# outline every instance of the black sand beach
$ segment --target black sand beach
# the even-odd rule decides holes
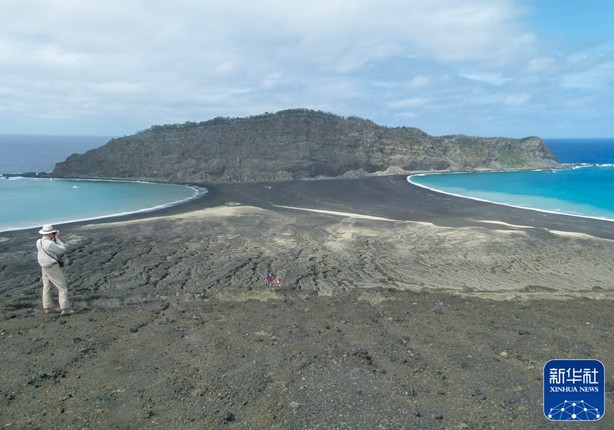
[[[442,195],[410,185],[402,175],[359,179],[207,186],[209,193],[200,199],[159,212],[110,220],[59,226],[71,253],[66,273],[76,314],[65,319],[40,312],[40,284],[35,252],[36,230],[0,233],[0,424],[2,428],[269,429],[482,429],[577,428],[574,424],[550,423],[542,413],[542,370],[548,360],[558,358],[595,358],[613,370],[614,223],[516,209]],[[606,429],[614,427],[611,411],[614,383],[609,372],[606,381],[606,416],[587,426]],[[262,276],[269,271],[283,278],[280,287],[265,286]]]

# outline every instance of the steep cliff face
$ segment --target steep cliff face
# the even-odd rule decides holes
[[[550,168],[558,165],[549,149],[541,139],[534,137],[522,139],[492,138],[474,138],[463,136],[432,137],[415,128],[390,128],[377,125],[371,121],[357,118],[344,118],[330,114],[306,110],[290,110],[247,118],[233,119],[217,118],[206,122],[178,125],[156,126],[134,135],[111,140],[104,146],[80,155],[73,155],[55,166],[53,175],[63,177],[100,178],[115,178],[179,182],[252,182],[303,179],[321,176],[333,177],[345,175],[381,172],[391,168],[399,170],[459,170],[521,168]]]

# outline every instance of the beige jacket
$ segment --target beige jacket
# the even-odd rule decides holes
[[[58,239],[54,240],[48,236],[44,236],[43,238],[38,240],[36,244],[38,251],[38,261],[41,267],[50,267],[57,263],[57,259],[61,258],[66,252],[66,249],[62,241]]]

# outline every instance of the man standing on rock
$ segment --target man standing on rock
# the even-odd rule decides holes
[[[66,253],[66,249],[59,237],[60,233],[59,230],[55,230],[52,225],[44,225],[39,233],[44,236],[36,242],[38,253],[38,261],[41,267],[43,288],[42,297],[43,307],[46,313],[54,313],[61,312],[61,314],[66,316],[75,313],[70,308],[67,296],[67,285],[65,277],[61,268],[63,264],[62,256]],[[55,308],[51,296],[51,283],[57,288],[59,293],[59,302],[60,308]]]

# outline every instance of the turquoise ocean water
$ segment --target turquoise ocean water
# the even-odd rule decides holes
[[[101,218],[116,215],[152,210],[175,204],[192,198],[206,190],[181,185],[132,182],[44,179],[17,177],[0,177],[0,198],[2,202],[0,213],[0,232],[41,226],[48,223],[59,225],[67,222]],[[104,144],[110,139],[105,137],[77,136],[14,136],[0,135],[0,173],[51,172],[56,162],[62,161],[73,153],[81,153]]]
[[[559,162],[566,164],[565,169],[555,170],[516,172],[493,172],[415,175],[408,178],[411,183],[445,193],[511,206],[584,217],[603,219],[614,221],[614,139],[544,139],[553,152]]]

